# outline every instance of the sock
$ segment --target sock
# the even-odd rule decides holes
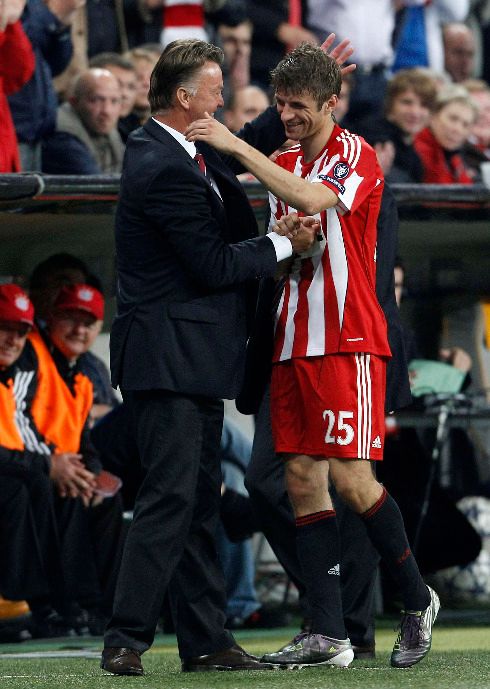
[[[345,639],[347,636],[343,620],[340,584],[340,546],[335,510],[325,510],[300,517],[296,519],[296,539],[298,555],[301,565],[312,616],[311,633],[316,633],[339,639]]]
[[[430,596],[427,588],[422,578],[416,561],[411,551],[406,534],[402,516],[397,504],[383,487],[383,493],[376,503],[368,510],[362,514],[370,539],[384,561],[399,587],[404,602],[405,610],[415,611],[424,610],[430,603]]]

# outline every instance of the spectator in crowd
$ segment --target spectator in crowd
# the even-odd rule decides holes
[[[244,5],[236,4],[227,5],[215,15],[213,20],[217,21],[216,38],[216,44],[222,46],[224,52],[223,79],[224,83],[223,96],[225,103],[231,98],[236,90],[248,86],[250,82],[250,64],[253,27],[246,14],[246,9]]]
[[[28,0],[22,16],[22,23],[25,31],[32,44],[36,60],[36,64],[33,76],[18,93],[10,97],[9,101],[18,138],[22,167],[23,171],[41,171],[41,143],[44,138],[54,133],[56,125],[56,118],[58,102],[52,79],[64,70],[72,57],[72,44],[70,34],[70,27],[77,9],[86,0],[51,0],[47,4],[42,0]]]
[[[92,68],[82,73],[75,81],[72,97],[58,109],[56,132],[45,140],[43,147],[43,172],[55,174],[89,174],[116,173],[121,171],[124,147],[117,129],[121,106],[120,88],[116,77],[106,69]]]
[[[257,117],[270,105],[269,99],[265,91],[256,86],[251,85],[235,90],[229,100],[224,112],[224,124],[233,132],[240,130],[244,125]]]
[[[59,349],[35,332],[27,333],[33,324],[34,310],[27,296],[16,285],[4,285],[0,292],[2,355],[0,366],[4,367],[2,386],[0,462],[5,479],[1,482],[4,498],[15,496],[15,513],[6,509],[8,522],[4,537],[9,566],[4,574],[2,585],[7,591],[27,598],[32,612],[31,633],[35,636],[65,635],[73,626],[80,634],[87,626],[100,633],[99,606],[107,613],[112,601],[111,581],[117,569],[121,518],[118,498],[103,500],[108,493],[108,477],[103,474],[85,430],[92,397],[90,383],[77,367],[77,362],[90,338],[86,331],[84,336],[81,326],[67,328],[67,317],[75,318],[74,300],[62,292],[56,303],[57,308],[50,319],[50,329]],[[101,315],[102,301],[100,296],[93,320]],[[81,308],[95,308],[85,298]],[[79,607],[80,603],[92,613],[92,617]],[[105,538],[100,542],[98,537],[102,532]],[[84,309],[82,318],[90,317]],[[63,614],[61,619],[55,610]]]
[[[122,502],[118,493],[121,482],[103,469],[98,455],[90,439],[90,413],[93,402],[93,384],[84,371],[83,360],[101,329],[105,299],[97,289],[83,283],[62,287],[55,301],[44,331],[32,333],[30,339],[38,357],[47,372],[40,380],[42,397],[33,407],[33,417],[37,428],[46,440],[60,451],[77,453],[91,476],[78,500],[66,500],[74,496],[70,485],[62,486],[56,508],[68,586],[82,606],[93,613],[92,628],[100,634],[112,607],[113,592],[119,564],[122,528]]]
[[[136,96],[132,112],[128,117],[134,125],[133,129],[145,123],[150,115],[150,108],[148,98],[148,93],[150,85],[150,77],[154,67],[158,59],[158,55],[151,51],[144,48],[134,48],[126,53],[125,57],[133,64],[136,74],[136,81],[137,85],[136,92]]]
[[[137,78],[136,71],[132,62],[126,58],[116,53],[101,53],[91,59],[89,65],[92,68],[103,68],[109,70],[117,79],[119,84],[121,97],[121,109],[118,124],[118,131],[124,144],[130,132],[139,124],[137,116],[132,112],[135,104],[137,87]]]
[[[471,99],[465,88],[460,85],[448,85],[440,90],[437,96],[429,125],[415,136],[414,146],[422,162],[423,168],[423,182],[436,184],[453,183],[469,184],[473,182],[470,171],[466,166],[461,155],[461,150],[467,141],[478,115],[478,109],[476,105]]]
[[[182,0],[162,0],[163,11],[162,20],[162,30],[160,40],[163,48],[174,40],[189,38],[194,38],[207,41],[208,37],[205,27],[205,15],[204,0],[196,0],[191,4]]]
[[[478,105],[478,116],[473,126],[467,142],[464,147],[463,152],[463,156],[466,163],[473,172],[475,178],[479,178],[480,174],[480,165],[484,162],[490,161],[490,87],[488,83],[482,80],[468,80],[462,84],[469,93],[472,99]]]
[[[78,8],[72,23],[73,57],[65,71],[55,79],[55,89],[61,96],[63,100],[69,97],[71,87],[76,77],[87,69],[90,58],[102,52],[124,52],[129,48],[127,32],[129,28],[129,21],[137,23],[142,21],[139,10],[139,3],[135,0],[88,0]]]
[[[417,183],[422,181],[423,177],[422,163],[414,147],[415,136],[428,125],[431,113],[434,106],[436,91],[433,80],[418,68],[398,71],[388,84],[385,102],[385,117],[371,125],[365,132],[365,137],[375,149],[386,180],[392,183]]]
[[[463,23],[448,23],[443,28],[444,50],[444,68],[451,78],[453,82],[460,83],[470,78],[475,76],[475,67],[476,45],[475,37],[471,28]]]
[[[391,0],[366,0],[362,3],[353,3],[348,0],[307,0],[307,24],[317,37],[333,32],[340,38],[348,35],[355,48],[355,62],[357,67],[352,76],[354,83],[351,95],[349,112],[342,125],[362,133],[362,125],[366,119],[381,117],[387,80],[387,73],[392,61],[392,49],[391,42],[394,24],[395,10]]]
[[[397,22],[393,71],[409,68],[424,66],[434,69],[438,72],[444,72],[444,54],[442,30],[445,23],[462,22],[467,18],[470,4],[469,0],[436,0],[429,2],[425,0],[400,0],[397,15]]]
[[[33,423],[31,407],[38,388],[39,369],[37,358],[27,337],[34,324],[34,309],[26,294],[15,284],[0,285],[0,538],[3,555],[0,582],[3,591],[15,598],[27,598],[32,614],[29,624],[32,636],[64,636],[70,632],[70,623],[58,613],[70,614],[61,558],[59,536],[54,509],[54,497],[53,486],[70,485],[73,490],[82,490],[91,477],[80,463],[78,453],[57,453],[47,446]]]
[[[16,134],[8,102],[7,96],[16,92],[31,78],[35,65],[35,60],[31,45],[23,29],[19,19],[23,11],[25,3],[21,0],[6,0],[0,6],[0,125],[2,133],[0,144],[0,172],[18,172],[21,168]]]
[[[86,264],[78,258],[70,254],[64,253],[58,253],[50,256],[35,267],[29,279],[29,293],[35,308],[37,326],[41,331],[46,328],[48,316],[52,312],[55,301],[62,287],[79,283],[87,283],[103,292],[100,285],[90,273]],[[82,359],[83,372],[91,379],[93,386],[93,403],[91,411],[91,418],[99,419],[119,403],[111,385],[108,371],[103,361],[90,351],[86,351]]]
[[[302,42],[318,43],[318,39],[313,32],[305,28],[304,20],[301,16],[301,3],[291,3],[286,0],[275,0],[265,3],[260,0],[246,0],[247,14],[253,26],[251,61],[251,81],[267,91],[269,87],[270,79],[270,71],[283,56],[286,51],[298,45]],[[321,41],[328,32],[323,32],[320,38]],[[337,36],[342,34],[338,31]]]

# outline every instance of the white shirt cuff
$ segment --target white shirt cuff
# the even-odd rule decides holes
[[[273,243],[276,254],[277,262],[281,261],[292,256],[293,254],[293,248],[291,242],[287,237],[279,235],[274,232],[270,232],[265,235],[267,236]]]

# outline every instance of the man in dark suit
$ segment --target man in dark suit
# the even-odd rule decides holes
[[[225,630],[225,591],[214,543],[214,534],[219,514],[221,476],[219,450],[223,413],[222,398],[235,398],[243,378],[248,309],[254,281],[260,277],[273,275],[279,260],[312,245],[315,226],[306,227],[292,240],[273,234],[258,238],[254,215],[235,174],[244,169],[229,157],[222,157],[205,144],[197,149],[182,135],[192,121],[222,106],[222,50],[202,41],[188,40],[171,43],[163,52],[152,74],[149,96],[153,118],[129,137],[116,216],[116,240],[118,283],[118,311],[111,334],[111,368],[113,385],[119,385],[130,410],[131,422],[144,473],[122,561],[112,617],[107,628],[101,667],[115,674],[143,674],[140,656],[152,643],[165,591],[169,591],[183,671],[271,668],[237,647],[231,634]],[[269,155],[284,139],[284,130],[274,108],[268,110],[239,134],[248,142]]]

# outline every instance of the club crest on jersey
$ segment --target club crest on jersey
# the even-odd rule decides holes
[[[348,176],[350,169],[348,165],[344,162],[339,162],[334,166],[333,173],[334,177],[340,180],[344,179]]]

